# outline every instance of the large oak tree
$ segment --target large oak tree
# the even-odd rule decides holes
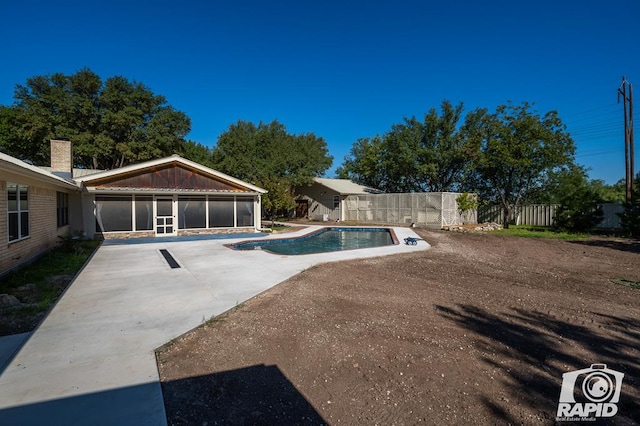
[[[14,96],[16,102],[3,115],[11,126],[11,136],[0,139],[0,148],[6,153],[37,164],[47,164],[49,160],[49,139],[64,138],[71,140],[74,145],[74,165],[79,168],[110,169],[128,164],[160,157],[184,151],[185,137],[190,129],[190,120],[185,114],[172,108],[163,96],[155,94],[141,83],[132,82],[121,76],[111,77],[104,81],[95,73],[85,68],[72,75],[56,74],[29,78],[24,85],[17,85]]]
[[[463,107],[461,103],[455,106],[446,100],[441,103],[440,113],[433,107],[424,116],[422,121],[413,117],[404,119],[402,123],[396,124],[384,135],[371,138],[362,138],[355,142],[350,153],[337,172],[340,177],[352,179],[357,182],[389,192],[440,192],[458,189],[461,185],[465,171],[473,158],[473,145],[460,130]]]
[[[213,151],[213,168],[255,184],[269,191],[263,198],[263,206],[268,215],[272,217],[276,211],[294,208],[294,188],[312,183],[314,177],[320,176],[331,166],[332,158],[329,154],[325,140],[311,133],[299,134],[289,134],[284,125],[275,120],[266,124],[261,122],[257,124],[241,120],[229,126],[228,130],[221,134]]]
[[[474,158],[473,169],[476,189],[483,197],[502,206],[504,227],[508,227],[511,212],[518,207],[526,196],[542,187],[547,181],[550,174],[574,164],[575,144],[555,110],[542,115],[532,110],[529,104],[516,105],[510,104],[497,106],[495,113],[490,113],[485,109],[479,109],[469,114],[465,131],[469,139],[475,143],[478,149]]]

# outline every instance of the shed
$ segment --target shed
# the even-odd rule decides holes
[[[350,195],[381,194],[383,191],[363,185],[358,184],[350,180],[346,179],[314,178],[314,182],[310,185],[297,188],[296,209],[296,217],[301,218],[303,217],[318,220],[329,221],[346,220],[346,209],[345,200]]]

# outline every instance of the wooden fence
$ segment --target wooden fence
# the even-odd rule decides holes
[[[520,206],[517,211],[512,211],[509,222],[516,225],[549,226],[553,226],[558,205],[535,204]],[[601,204],[603,211],[603,219],[597,227],[600,229],[621,229],[621,223],[618,214],[624,211],[623,205],[616,203],[605,203]],[[478,207],[478,223],[493,222],[503,224],[503,213],[502,206],[498,205],[482,206]]]

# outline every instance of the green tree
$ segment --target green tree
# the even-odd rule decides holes
[[[453,105],[446,100],[441,103],[440,113],[432,107],[421,122],[414,117],[404,119],[402,123],[396,124],[382,137],[378,136],[368,139],[360,139],[354,143],[352,149],[338,170],[339,175],[344,178],[349,178],[357,182],[389,192],[417,192],[430,191],[435,192],[448,191],[460,187],[465,170],[473,158],[474,146],[459,129],[463,110],[463,104]]]
[[[549,192],[551,196],[550,203],[559,204],[554,219],[554,226],[560,229],[575,232],[588,232],[598,225],[603,220],[602,197],[599,187],[589,181],[586,170],[579,166],[572,166],[558,173],[554,172],[556,187]]]
[[[14,94],[15,102],[12,108],[15,112],[14,129],[18,137],[16,141],[10,142],[6,148],[10,151],[22,150],[26,159],[38,164],[49,163],[49,140],[55,138],[68,138],[74,142],[74,162],[77,167],[109,169],[179,152],[190,129],[190,122],[187,116],[171,107],[163,96],[154,94],[142,84],[130,81],[120,76],[112,77],[103,82],[97,74],[85,68],[70,76],[59,73],[48,76],[38,76],[27,79],[26,84],[17,86]]]
[[[591,183],[593,186],[601,195],[603,202],[616,203],[624,203],[625,199],[626,187],[624,178],[619,180],[619,181],[612,185],[607,185],[604,181],[600,180],[592,180]]]
[[[508,228],[510,213],[518,207],[526,196],[542,186],[548,179],[550,173],[573,164],[575,149],[574,142],[566,130],[556,111],[551,111],[541,116],[531,111],[528,102],[518,106],[510,104],[498,106],[495,113],[489,114],[486,109],[478,109],[468,116],[471,125],[466,128],[469,138],[477,144],[478,149],[474,164],[475,184],[478,192],[492,201],[502,204],[504,225]]]
[[[17,120],[18,112],[12,108],[4,106],[0,106],[0,151],[12,156],[23,160],[28,159],[33,156],[33,153],[26,152],[28,147],[24,145],[18,137],[17,128]]]
[[[191,140],[187,140],[182,146],[179,155],[185,158],[198,163],[205,166],[210,167],[214,167],[212,155],[213,155],[213,150],[210,148],[200,143]]]
[[[353,145],[348,156],[344,160],[343,164],[337,168],[336,173],[339,178],[346,179],[350,179],[361,184],[374,188],[383,189],[387,189],[391,186],[387,184],[388,180],[385,169],[382,165],[383,156],[381,151],[384,149],[382,137],[376,136],[372,138],[359,138]]]
[[[263,206],[271,219],[277,211],[289,209],[294,206],[294,188],[312,183],[314,177],[322,175],[332,164],[325,140],[310,133],[297,135],[288,133],[284,125],[275,120],[267,124],[261,122],[257,125],[250,122],[240,120],[236,124],[232,124],[219,138],[212,155],[213,164],[216,169],[269,190],[263,197]]]
[[[640,172],[635,177],[634,186],[631,200],[628,202],[624,202],[625,210],[619,215],[621,219],[621,224],[624,230],[628,232],[631,237],[640,238],[640,184]],[[624,180],[622,180],[623,184]]]

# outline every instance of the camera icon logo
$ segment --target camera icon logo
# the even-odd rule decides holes
[[[592,364],[590,368],[564,373],[558,407],[557,416],[559,420],[572,420],[601,417],[611,417],[615,415],[618,409],[616,405],[619,401],[622,382],[624,374],[620,372],[607,368],[606,364]]]

